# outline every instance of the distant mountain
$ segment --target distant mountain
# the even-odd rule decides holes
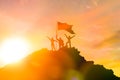
[[[64,47],[57,51],[51,51],[45,48],[35,52],[25,58],[21,63],[8,65],[0,70],[0,80],[120,80],[120,78],[119,78],[113,74],[113,71],[105,68],[101,65],[95,65],[93,61],[86,61],[84,57],[80,55],[80,51],[73,47],[74,48],[66,48]]]

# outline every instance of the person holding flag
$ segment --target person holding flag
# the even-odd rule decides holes
[[[58,30],[64,30],[72,34],[76,34],[74,32],[72,29],[72,26],[74,25],[70,25],[66,23],[57,22]],[[73,36],[67,36],[65,33],[65,37],[66,37],[68,41],[66,42],[66,46],[70,46],[68,47],[71,48],[71,40],[74,36],[75,37],[75,35]],[[56,34],[57,36],[57,33]]]
[[[59,49],[63,47],[64,47],[64,42],[62,38],[60,37],[58,38],[57,34],[56,36],[56,40],[57,40],[59,45]]]
[[[56,40],[54,40],[53,36],[52,38],[48,37],[46,37],[50,40],[51,44],[51,48],[53,52],[54,51],[56,50],[55,45],[55,41],[57,40],[59,45],[59,49],[63,47],[64,47],[64,42],[62,38],[60,36],[58,39],[58,31],[60,30],[64,30],[70,33],[71,34],[75,34],[74,31],[72,30],[72,26],[74,25],[70,25],[66,23],[57,22],[57,26],[56,35]],[[75,35],[73,36],[68,36],[65,34],[66,37],[68,41],[66,42],[66,46],[70,46],[68,47],[71,48],[71,40],[74,36],[75,37]]]

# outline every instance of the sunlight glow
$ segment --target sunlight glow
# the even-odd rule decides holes
[[[11,38],[4,40],[1,46],[0,54],[2,61],[4,65],[17,62],[21,60],[23,58],[29,54],[29,47],[30,47],[27,41],[22,38]]]

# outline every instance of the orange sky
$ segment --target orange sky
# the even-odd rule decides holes
[[[45,47],[46,47],[50,48],[49,41],[46,37],[47,36],[55,36],[57,21],[66,22],[73,25],[73,30],[75,31],[76,35],[72,42],[73,42],[73,46],[75,46],[81,50],[81,54],[88,60],[94,60],[96,64],[102,64],[108,68],[109,68],[113,69],[116,75],[120,76],[120,65],[120,53],[119,55],[120,49],[120,41],[116,41],[117,37],[111,38],[109,38],[115,35],[116,35],[120,36],[116,33],[120,28],[120,1],[118,0],[58,0],[29,0],[0,0],[0,30],[1,34],[0,39],[0,43],[5,38],[13,35],[26,37],[31,43],[33,46],[33,50],[39,49]],[[65,39],[64,35],[61,33],[68,33],[64,31],[59,31],[59,35],[60,35]],[[108,39],[108,41],[103,42],[105,41],[103,40]]]

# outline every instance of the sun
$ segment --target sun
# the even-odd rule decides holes
[[[2,62],[4,65],[17,62],[21,60],[21,59],[25,57],[29,54],[30,50],[29,51],[30,46],[28,42],[29,41],[24,40],[26,39],[13,37],[11,38],[9,38],[3,41],[1,47],[0,51],[0,55],[2,60]]]

